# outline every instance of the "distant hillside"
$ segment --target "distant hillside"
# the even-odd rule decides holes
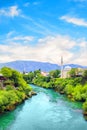
[[[11,62],[5,63],[0,63],[0,68],[4,66],[6,66],[17,70],[21,72],[23,72],[23,70],[27,71],[27,72],[36,70],[41,69],[42,71],[46,71],[46,72],[57,69],[60,69],[60,66],[55,64],[48,63],[46,62],[47,63],[42,62],[30,61],[15,61]]]
[[[23,72],[23,70],[27,71],[27,72],[36,70],[41,69],[43,71],[49,72],[49,71],[57,69],[60,69],[60,66],[59,65],[46,62],[42,62],[32,61],[15,61],[11,62],[5,63],[0,63],[0,68],[1,68],[5,66],[15,69],[21,72]],[[86,66],[83,66],[75,64],[68,64],[66,65],[64,65],[64,67],[68,65],[71,66],[73,68],[79,68],[77,67],[83,68],[87,68]]]
[[[76,64],[66,64],[65,66],[64,64],[64,68],[66,66],[70,66],[72,68],[87,68],[87,66],[84,66]]]

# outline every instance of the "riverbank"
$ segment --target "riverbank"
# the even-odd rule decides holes
[[[55,81],[53,81],[53,87],[51,86],[52,87],[48,86],[50,87],[45,87],[43,82],[43,86],[42,84],[41,86],[36,83],[34,83],[34,85],[38,85],[39,86],[47,89],[51,89],[58,93],[61,93],[59,94],[64,95],[64,98],[66,96],[69,101],[73,102],[77,102],[78,104],[78,102],[82,103],[81,107],[79,108],[82,109],[83,112],[82,113],[86,121],[87,119],[87,110],[86,95],[86,91],[87,87],[85,84],[84,86],[78,85],[75,86],[71,85],[68,84],[67,81],[68,80],[68,83],[69,81],[70,80],[72,79],[68,79],[66,81],[66,79],[55,79]]]
[[[26,81],[28,83],[34,84],[44,88],[50,88],[54,90],[55,91],[56,91],[61,94],[66,95],[67,98],[74,102],[81,102],[83,104],[82,108],[84,117],[85,116],[87,116],[87,70],[84,70],[82,74],[80,75],[81,76],[77,75],[77,70],[76,68],[72,68],[69,73],[70,75],[70,77],[68,78],[60,78],[60,71],[58,70],[54,70],[50,72],[49,71],[49,75],[45,76],[42,75],[41,70],[37,70],[33,72],[28,73],[28,75],[23,75],[23,77]]]
[[[14,70],[10,68],[5,67],[0,70],[2,75],[0,82],[1,83],[0,86],[1,84],[0,89],[0,113],[5,113],[3,112],[11,111],[15,109],[17,105],[21,104],[25,100],[33,96],[34,95],[36,95],[35,91],[34,93],[30,85],[29,86],[23,78],[21,73],[16,71],[17,70]],[[4,79],[6,80],[3,80]]]
[[[80,102],[84,105],[82,105],[83,115],[86,116],[87,116],[87,75],[86,77],[87,72],[85,69],[84,74],[84,75],[80,77],[74,77],[76,76],[72,77],[63,79],[65,78],[61,78],[57,77],[57,75],[54,74],[56,73],[52,73],[57,71],[52,71],[51,75],[47,76],[42,76],[40,70],[37,71],[33,72],[31,72],[27,75],[25,75],[23,76],[27,83],[31,83],[39,86],[44,88],[48,88],[52,89],[57,92],[64,95],[69,99],[74,102]],[[54,77],[56,76],[56,78]]]
[[[0,95],[1,93],[0,98],[0,114],[2,114],[6,112],[14,110],[18,105],[22,104],[25,100],[30,98],[34,95],[36,95],[36,92],[32,91],[28,92],[30,93],[26,95],[25,93],[21,92],[18,90],[10,90],[7,92],[8,91],[3,91],[1,92],[0,90]],[[2,105],[1,103],[2,100]]]

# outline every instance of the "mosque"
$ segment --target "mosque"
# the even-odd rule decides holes
[[[64,67],[63,64],[63,57],[61,57],[61,78],[68,78],[69,76],[68,72],[71,70],[71,66],[68,65]]]
[[[69,78],[70,76],[68,72],[72,69],[72,67],[68,65],[64,67],[63,61],[63,57],[61,57],[61,78]],[[86,70],[87,70],[87,68],[77,68],[78,72],[77,72],[76,76],[79,77],[83,75],[83,71]]]

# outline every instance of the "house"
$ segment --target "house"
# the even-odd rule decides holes
[[[48,76],[49,74],[50,73],[46,72],[41,71],[41,75],[44,76]]]
[[[23,71],[24,76],[25,75],[28,75],[29,72],[27,72]]]

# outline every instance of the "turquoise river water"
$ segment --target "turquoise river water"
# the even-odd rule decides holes
[[[87,130],[87,121],[85,121],[81,111],[79,108],[81,104],[73,103],[69,101],[61,95],[57,93],[52,90],[41,88],[37,86],[32,85],[33,89],[37,92],[37,95],[27,100],[21,105],[18,106],[14,111],[4,114],[0,116],[0,130]]]

